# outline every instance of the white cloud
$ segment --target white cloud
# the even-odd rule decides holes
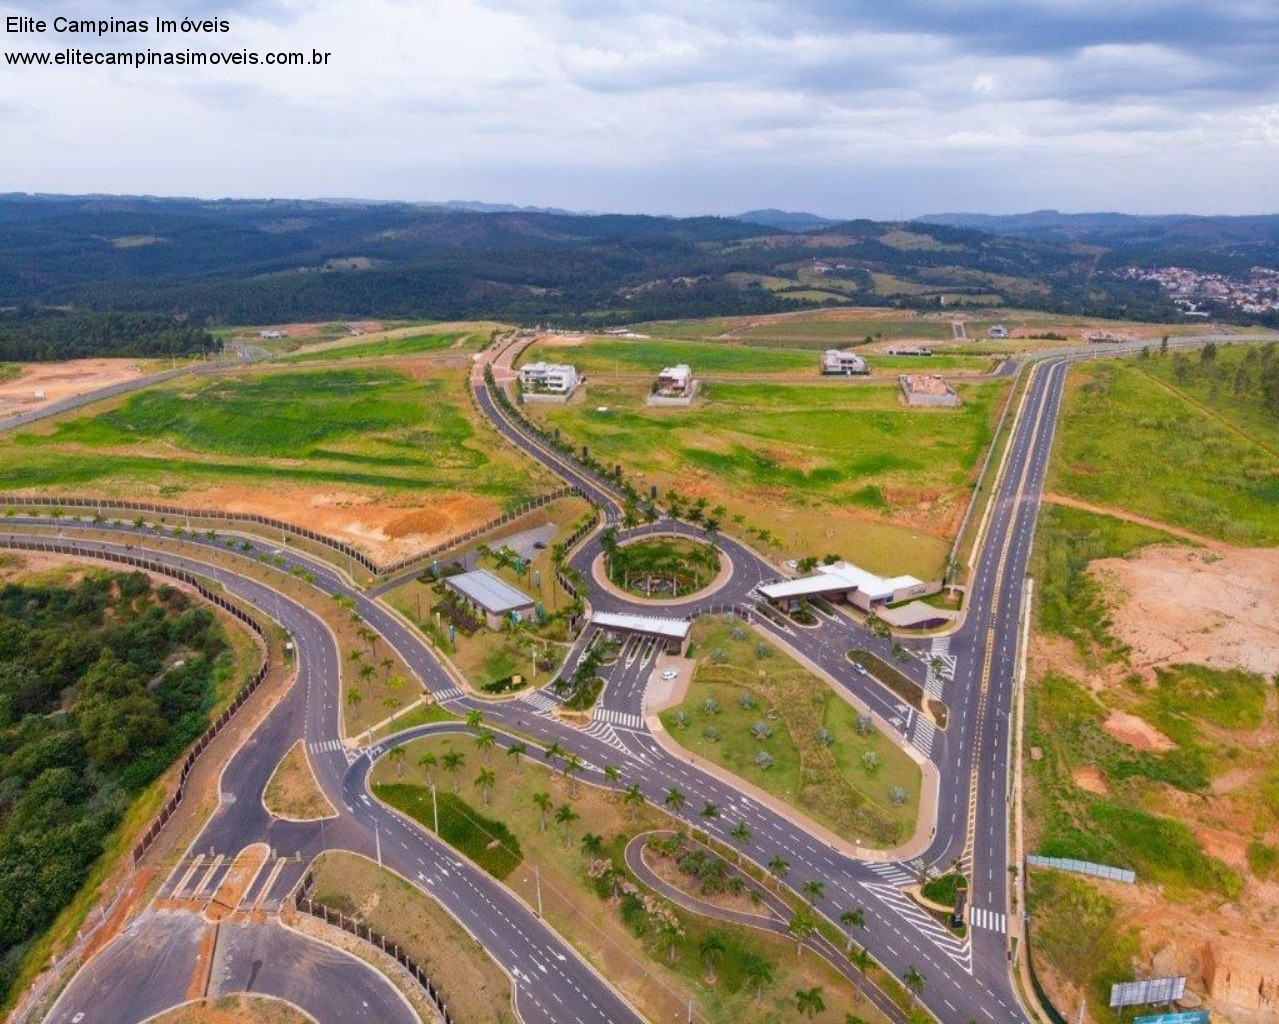
[[[1251,210],[1271,207],[1279,163],[1274,93],[1278,28],[1269,5],[1238,3],[1216,9],[1238,35],[1207,30],[1186,3],[1040,2],[1033,7],[980,0],[883,4],[706,0],[703,4],[513,0],[276,0],[223,5],[233,33],[192,44],[197,48],[332,51],[329,68],[112,69],[0,69],[5,81],[0,126],[21,139],[0,166],[0,189],[399,198],[475,198],[595,209],[726,212],[748,205],[793,205],[841,215],[895,216],[941,208],[1018,207]],[[134,48],[139,40],[115,37],[73,45]],[[117,14],[155,13],[153,5],[121,0]],[[196,11],[196,4],[169,3],[165,16]],[[180,46],[189,42],[150,36],[143,45]],[[1167,22],[1178,11],[1186,22],[1180,35]],[[29,45],[8,35],[4,49]]]

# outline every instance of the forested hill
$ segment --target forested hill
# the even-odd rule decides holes
[[[100,356],[156,358],[207,354],[219,347],[219,343],[204,329],[161,315],[108,313],[102,314],[41,310],[17,310],[0,313],[0,362],[55,361]]]
[[[734,218],[585,215],[523,210],[480,211],[389,203],[248,201],[0,195],[0,305],[68,305],[100,311],[164,313],[198,325],[355,317],[500,318],[524,323],[599,324],[674,317],[752,313],[851,303],[930,307],[1003,302],[1065,311],[1164,317],[1174,312],[1152,284],[1108,276],[1106,249],[984,233],[970,228],[862,221],[834,224],[764,216],[765,225]]]
[[[147,574],[93,572],[71,585],[0,583],[0,1004],[19,971],[28,946],[75,896],[131,800],[161,773],[206,726],[217,679],[230,670],[230,654],[223,632],[214,615],[171,586],[153,587]]]

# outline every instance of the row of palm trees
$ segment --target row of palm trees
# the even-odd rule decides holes
[[[817,906],[825,897],[825,882],[810,878],[800,887],[808,906],[794,912],[786,928],[796,941],[797,957],[802,955],[803,946],[818,932]],[[472,740],[483,761],[474,783],[481,791],[487,807],[497,778],[491,767],[491,754],[497,740],[495,732],[483,727],[483,711],[469,711],[466,724],[477,731]],[[865,911],[858,906],[843,910],[838,919],[845,932],[847,958],[863,978],[875,963],[864,941],[856,943],[854,933],[867,928]],[[556,806],[549,792],[535,792],[530,799],[539,812],[539,831],[545,832],[551,820],[562,829],[565,849],[571,844],[572,827],[581,817],[569,801]],[[438,756],[429,750],[419,757],[417,765],[425,771],[429,785],[434,786],[437,767],[450,775],[457,793],[466,757],[461,750],[449,749]],[[543,749],[543,758],[567,780],[570,801],[577,796],[577,776],[585,769],[582,760],[555,741]],[[616,765],[606,764],[602,770],[606,783],[618,793],[632,824],[646,799],[638,784],[622,785],[622,772]],[[772,981],[772,969],[766,960],[754,956],[742,965],[745,976],[756,988],[757,1001],[761,999],[763,987]],[[724,951],[723,936],[710,931],[698,947],[713,982],[715,962]],[[820,987],[796,992],[798,1011],[810,1017],[825,1009]],[[779,894],[792,865],[778,853],[765,866]],[[911,964],[901,978],[910,995],[912,1010],[927,979]],[[739,866],[753,834],[746,822],[740,820],[728,833],[736,845]],[[688,800],[678,786],[670,786],[663,797],[663,806],[676,813],[684,809]],[[517,739],[506,746],[506,755],[512,758],[517,776],[522,770],[522,758],[528,755],[528,744]],[[603,850],[603,839],[589,832],[581,839],[584,854],[597,857]],[[398,745],[387,754],[401,776],[407,749]],[[719,808],[708,800],[698,815],[706,819],[719,818]],[[854,979],[855,994],[860,995],[861,979]],[[670,936],[672,956],[676,936]]]

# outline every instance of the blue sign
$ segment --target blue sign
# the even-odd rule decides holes
[[[1209,1024],[1209,1012],[1204,1010],[1196,1010],[1138,1017],[1134,1019],[1133,1024]]]

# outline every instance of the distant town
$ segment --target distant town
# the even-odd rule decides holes
[[[1246,277],[1217,273],[1209,273],[1176,266],[1158,268],[1125,267],[1116,274],[1127,279],[1153,282],[1159,285],[1187,316],[1209,317],[1214,313],[1226,310],[1250,314],[1263,314],[1279,312],[1279,269],[1253,265]]]

